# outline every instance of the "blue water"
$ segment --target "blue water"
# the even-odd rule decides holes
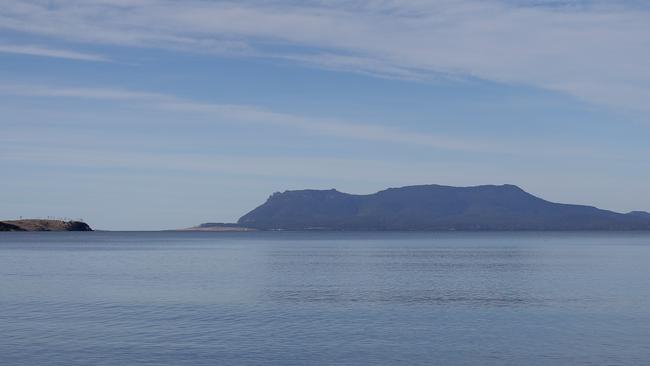
[[[650,365],[650,233],[129,233],[95,232],[91,233],[0,233],[0,365],[522,365]]]

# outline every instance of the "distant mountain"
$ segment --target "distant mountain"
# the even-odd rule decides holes
[[[420,185],[398,188],[390,188],[370,195],[354,195],[333,190],[299,190],[274,193],[266,202],[240,218],[237,225],[263,230],[417,230],[422,231],[445,230],[650,230],[650,214],[642,212],[623,214],[588,206],[554,203],[538,198],[513,185],[486,185],[471,187],[458,187],[435,185]]]
[[[643,211],[633,211],[626,214],[629,216],[648,219],[650,220],[650,213]]]
[[[83,222],[77,221],[50,220],[36,219],[23,219],[21,220],[0,221],[0,231],[92,231],[89,225]]]

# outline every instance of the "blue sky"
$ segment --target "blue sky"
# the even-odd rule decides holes
[[[387,187],[429,183],[463,185],[512,183],[551,201],[592,204],[617,211],[650,210],[650,67],[650,10],[644,2],[564,1],[393,0],[375,1],[175,1],[157,0],[16,1],[0,0],[0,217],[78,217],[101,229],[157,229],[186,227],[203,222],[233,221],[276,191],[306,188],[334,188],[351,193],[370,193]]]

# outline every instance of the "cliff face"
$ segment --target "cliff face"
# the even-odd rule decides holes
[[[89,225],[83,222],[77,221],[47,220],[35,219],[26,219],[22,220],[0,221],[0,231],[92,231]]]
[[[0,231],[25,231],[25,230],[15,225],[3,222],[0,222]]]
[[[333,190],[300,190],[274,194],[263,204],[240,218],[238,225],[265,230],[275,229],[296,230],[504,230],[633,230],[650,229],[650,218],[643,214],[622,214],[587,206],[553,203],[534,196],[513,185],[490,185],[471,187],[455,187],[435,185],[423,185],[398,188],[392,188],[368,195],[352,195]]]

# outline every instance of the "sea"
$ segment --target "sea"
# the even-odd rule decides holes
[[[0,366],[23,365],[285,365],[650,365],[650,232],[469,232],[420,233],[406,232],[72,232],[24,233],[0,233]]]

